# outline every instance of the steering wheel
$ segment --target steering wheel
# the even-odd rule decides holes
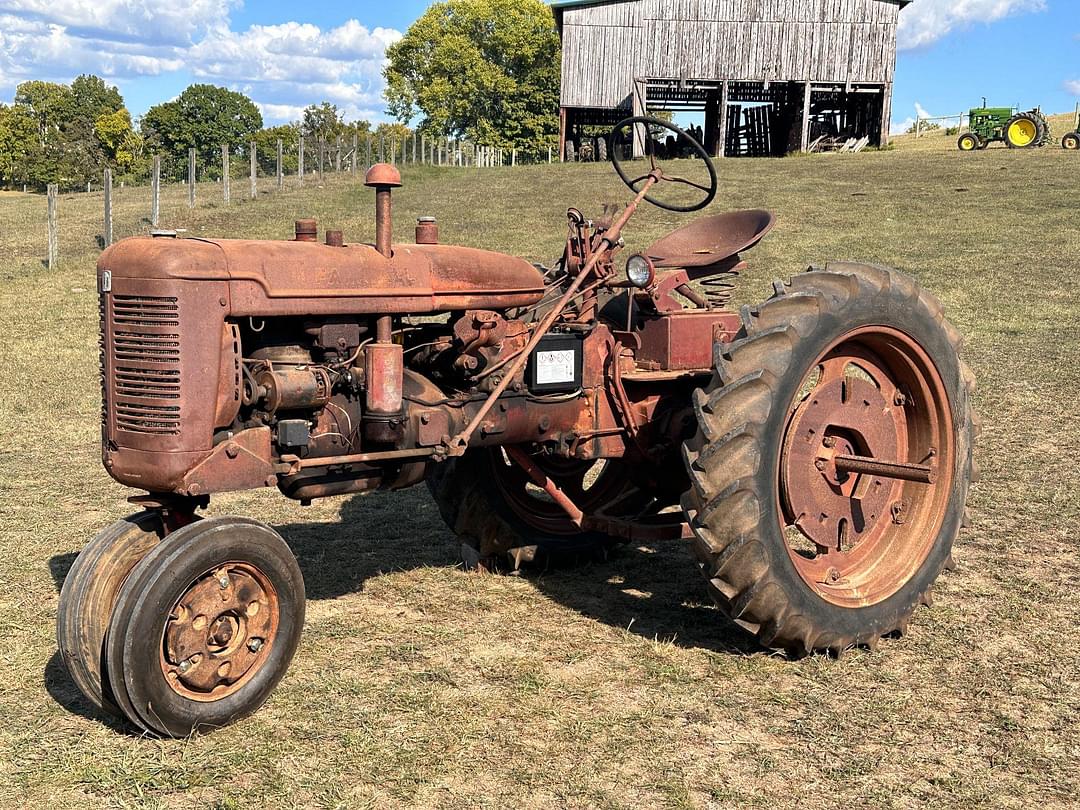
[[[691,205],[675,205],[648,195],[643,199],[662,209],[678,213],[691,213],[705,208],[715,199],[718,189],[718,180],[714,163],[704,147],[688,133],[673,124],[654,117],[636,116],[624,120],[613,128],[610,138],[610,151],[611,160],[621,180],[634,192],[640,192],[638,185],[648,179],[656,171],[662,181],[682,184],[702,191],[707,196],[701,201]],[[677,141],[689,144],[694,154],[702,159],[708,171],[711,183],[707,186],[679,176],[668,176],[657,166],[656,151],[656,142],[649,131],[651,127],[657,127],[675,133]],[[645,151],[650,163],[650,170],[643,175],[632,179],[627,172],[624,161],[619,159],[618,136],[622,130],[642,125],[646,128]]]

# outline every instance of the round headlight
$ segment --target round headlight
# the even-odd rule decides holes
[[[628,259],[626,267],[626,272],[629,282],[637,288],[644,289],[651,286],[655,278],[655,269],[650,259],[643,255],[639,254],[635,254]]]

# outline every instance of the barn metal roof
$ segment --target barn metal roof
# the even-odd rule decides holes
[[[629,2],[633,0],[549,0],[551,7],[555,10],[562,10],[570,8],[598,5],[620,2]],[[894,2],[899,4],[903,8],[915,0],[883,0],[886,2]]]

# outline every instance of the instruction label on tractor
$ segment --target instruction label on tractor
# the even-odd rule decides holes
[[[558,350],[554,351],[539,351],[536,355],[536,382],[541,385],[568,383],[575,383],[576,371],[575,352],[571,350]]]

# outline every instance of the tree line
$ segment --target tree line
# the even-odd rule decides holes
[[[346,122],[339,109],[328,101],[306,107],[299,121],[266,128],[258,106],[243,93],[207,84],[193,84],[174,100],[153,106],[135,122],[118,90],[95,75],[81,75],[69,85],[39,81],[28,81],[17,87],[13,105],[0,104],[0,187],[26,186],[42,190],[50,182],[68,190],[101,181],[103,169],[110,168],[118,180],[147,178],[154,155],[161,155],[164,177],[179,180],[186,176],[189,148],[196,150],[199,179],[219,179],[221,171],[221,145],[228,144],[242,158],[252,141],[264,172],[276,171],[277,141],[283,143],[285,172],[297,171],[299,136],[334,144],[339,137],[350,146],[355,133],[363,143],[369,135],[399,144],[416,130],[430,137],[464,139],[476,144],[540,155],[557,143],[561,56],[560,41],[550,9],[542,0],[443,0],[432,5],[387,52],[385,96],[389,113],[399,123],[374,125],[367,121]],[[247,170],[243,159],[233,162],[238,174]]]
[[[104,168],[110,168],[118,180],[140,181],[148,177],[154,155],[161,155],[163,176],[178,180],[186,177],[189,149],[194,148],[200,180],[218,180],[221,175],[221,145],[229,145],[237,156],[246,157],[249,143],[254,143],[261,168],[268,174],[276,171],[277,142],[282,141],[284,171],[297,172],[299,137],[309,138],[313,149],[320,139],[332,145],[340,138],[350,146],[352,136],[402,140],[412,132],[402,124],[381,124],[375,128],[369,121],[346,122],[337,106],[327,102],[308,106],[298,121],[266,128],[257,105],[242,93],[206,84],[192,84],[174,100],[153,106],[134,123],[119,91],[95,75],[81,75],[69,85],[38,81],[25,82],[17,87],[13,105],[0,105],[0,187],[44,189],[51,182],[68,191],[101,182]],[[233,163],[238,176],[248,170],[244,159]]]

